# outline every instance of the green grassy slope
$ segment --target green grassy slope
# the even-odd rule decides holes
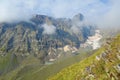
[[[3,74],[4,74],[12,70],[16,67],[17,67],[19,63],[16,56],[13,54],[9,53],[5,56],[0,56],[0,73]]]
[[[32,69],[33,68],[36,67],[36,64],[39,64],[40,67],[40,64],[39,63],[41,62],[36,58],[32,56],[27,57],[25,60],[23,60],[23,62],[21,64],[19,64],[19,67],[16,68],[17,68],[11,71],[8,72],[8,73],[3,74],[0,76],[0,80],[15,80],[17,76],[19,76],[18,74],[20,74],[22,72],[22,74],[24,75],[24,72],[29,71],[29,69]],[[23,72],[22,71],[23,71]]]
[[[120,78],[120,72],[119,68],[120,62],[120,36],[116,36],[118,37],[114,39],[108,41],[106,45],[100,49],[95,53],[91,56],[85,59],[80,62],[73,65],[69,67],[64,69],[60,72],[53,76],[48,79],[51,80],[119,80]],[[98,56],[99,58],[99,59],[97,58]]]
[[[81,52],[80,53],[79,55],[75,55],[67,58],[64,58],[61,60],[56,61],[54,64],[48,65],[41,65],[39,60],[32,56],[30,56],[24,60],[23,61],[20,65],[19,67],[14,70],[9,72],[10,73],[5,74],[0,77],[0,80],[45,80],[49,77],[54,75],[60,71],[60,70],[73,64],[77,62],[78,62],[86,57],[90,56],[92,53],[93,52],[88,53],[90,54]]]

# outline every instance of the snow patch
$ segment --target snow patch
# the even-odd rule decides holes
[[[80,46],[86,48],[88,46],[92,46],[93,50],[100,48],[100,41],[102,37],[101,33],[100,35],[100,30],[96,30],[95,33],[95,35],[91,36],[90,35],[84,44],[80,44],[82,45]]]

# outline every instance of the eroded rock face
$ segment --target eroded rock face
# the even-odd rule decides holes
[[[79,50],[75,47],[69,46],[71,45],[66,45],[66,47],[65,45],[63,49],[65,53],[66,52],[70,52],[68,51],[75,52]]]
[[[20,56],[25,57],[31,55],[31,54],[38,58],[42,60],[45,60],[45,58],[52,55],[53,58],[53,52],[51,52],[51,55],[49,49],[51,48],[57,50],[64,47],[64,46],[69,45],[74,45],[73,47],[69,47],[69,49],[64,49],[65,52],[70,51],[71,51],[74,53],[80,45],[78,45],[86,39],[85,37],[89,36],[89,34],[95,31],[95,29],[90,26],[82,26],[80,27],[85,29],[84,30],[84,32],[82,32],[82,29],[78,30],[81,32],[78,34],[71,32],[70,28],[72,27],[73,23],[74,20],[70,19],[60,18],[61,19],[56,19],[52,17],[50,17],[43,15],[36,15],[27,22],[26,21],[22,21],[17,23],[1,23],[0,26],[0,54],[3,56],[7,54],[8,53],[15,53],[16,56]],[[74,17],[74,18],[80,20],[78,21],[82,21],[84,18],[82,14],[79,14]],[[55,57],[57,53],[55,51],[54,54]],[[85,31],[90,32],[88,33],[87,34]],[[83,35],[85,35],[86,36],[84,37]],[[87,27],[87,28],[83,28],[85,27]],[[52,58],[51,58],[49,59],[54,59]]]

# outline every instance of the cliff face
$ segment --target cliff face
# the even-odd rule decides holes
[[[5,63],[9,62],[12,59],[16,61],[16,65],[20,64],[25,58],[32,55],[33,56],[38,59],[43,63],[44,63],[47,61],[53,61],[60,56],[59,49],[62,48],[60,51],[62,51],[64,47],[64,46],[68,45],[77,48],[79,48],[80,44],[86,40],[88,36],[93,35],[96,29],[94,26],[88,25],[86,26],[76,25],[79,26],[79,32],[73,32],[72,29],[73,23],[76,24],[72,21],[77,18],[77,20],[80,24],[81,23],[84,17],[83,18],[82,14],[78,14],[78,15],[73,18],[75,19],[69,19],[61,18],[57,19],[43,15],[38,15],[34,16],[29,20],[31,21],[23,21],[15,23],[9,23],[3,22],[5,23],[0,23],[0,55],[2,58],[0,59],[3,59],[8,56],[10,58],[8,59],[7,59]],[[8,65],[7,64],[1,63],[2,66],[4,64],[4,66],[0,68],[2,69],[1,74]],[[14,69],[14,64],[13,67]],[[14,54],[14,58],[13,56]]]
[[[105,45],[102,45],[104,46],[91,56],[85,59],[79,63],[77,63],[65,69],[64,69],[56,75],[49,79],[52,80],[68,80],[66,79],[73,80],[91,80],[89,79],[96,80],[119,80],[120,78],[120,35],[114,38],[111,38],[107,39],[107,41]]]

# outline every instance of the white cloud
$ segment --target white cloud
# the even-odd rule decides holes
[[[4,0],[0,2],[0,22],[4,22],[5,21],[9,22],[16,21],[24,20],[28,20],[28,18],[30,18],[34,12],[34,10],[33,10],[35,6],[35,2],[34,4],[33,0],[31,0],[27,2],[28,1],[18,0],[10,0],[12,1],[6,0]]]
[[[120,19],[120,10],[119,9],[120,5],[118,4],[120,4],[120,0],[111,0],[110,3],[111,6],[110,7],[109,12],[108,10],[105,14],[95,17],[99,19],[96,19],[95,24],[96,22],[98,26],[101,27],[113,27],[117,28],[120,27],[120,21],[119,23]]]
[[[53,25],[44,24],[42,25],[43,29],[44,29],[43,34],[49,34],[50,35],[55,33],[56,29],[57,28]]]
[[[80,12],[84,12],[84,7],[85,9],[87,5],[93,3],[97,2],[95,1],[97,0],[73,0],[75,1],[71,0],[9,0],[11,1],[7,0],[1,0],[0,5],[0,22],[7,21],[25,20],[29,19],[33,14],[43,14],[56,17],[70,17]]]
[[[68,17],[72,18],[75,14],[79,13],[83,13],[87,19],[89,21],[97,24],[101,27],[108,26],[120,26],[119,20],[120,18],[119,13],[120,15],[120,11],[119,9],[120,5],[120,0],[107,0],[107,2],[100,2],[105,0],[1,0],[0,3],[0,22],[8,21],[8,22],[24,20],[28,20],[32,15],[37,14],[42,14],[55,17]]]

